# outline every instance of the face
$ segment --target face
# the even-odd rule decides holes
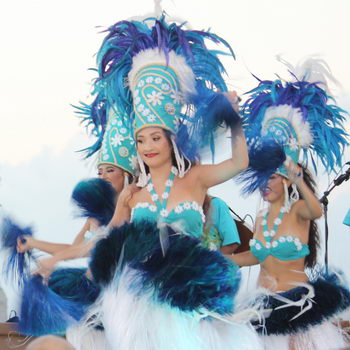
[[[124,186],[124,171],[121,169],[111,164],[100,164],[98,167],[98,177],[103,179],[109,182],[119,194],[123,188]]]
[[[147,127],[138,132],[136,137],[137,143],[137,149],[141,157],[145,164],[152,168],[156,168],[165,164],[172,161],[172,147],[170,143],[169,139],[167,135],[163,129],[156,127]]]
[[[269,202],[274,202],[281,199],[284,195],[284,189],[283,182],[286,182],[288,187],[289,184],[287,180],[283,177],[277,174],[274,174],[269,178],[268,183],[266,188],[263,192],[262,190],[262,195],[263,199]]]

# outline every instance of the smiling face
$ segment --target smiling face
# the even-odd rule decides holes
[[[266,189],[262,192],[262,196],[264,200],[269,202],[271,203],[279,200],[284,199],[284,189],[283,182],[287,182],[287,186],[289,185],[288,180],[287,180],[283,177],[277,174],[274,174],[269,178],[268,183]]]
[[[169,138],[163,129],[156,127],[148,127],[143,129],[138,132],[136,137],[137,143],[137,149],[141,157],[145,164],[151,168],[156,168],[165,164],[172,161],[172,147]]]
[[[98,167],[98,177],[103,179],[109,182],[113,186],[115,190],[119,193],[121,192],[124,186],[124,171],[121,169],[111,164],[100,164]]]

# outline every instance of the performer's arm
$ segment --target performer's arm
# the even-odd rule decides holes
[[[61,261],[68,260],[85,257],[89,256],[90,252],[93,248],[96,242],[96,241],[92,240],[88,242],[83,242],[79,244],[73,245],[66,249],[62,250],[55,254],[51,257],[42,259],[39,262],[39,268],[36,272],[37,274],[41,274],[43,277],[48,278],[57,263]]]
[[[237,126],[235,129],[231,129],[231,148],[232,154],[231,158],[218,164],[212,165],[200,165],[194,168],[197,173],[198,179],[205,188],[209,188],[216,185],[224,182],[230,179],[248,167],[249,160],[248,157],[248,151],[245,136],[241,126]],[[237,96],[235,92],[231,92],[226,95],[233,105],[234,109],[238,112]]]
[[[53,243],[36,239],[34,237],[25,235],[18,239],[17,244],[17,250],[19,253],[23,253],[31,249],[37,249],[52,255],[53,254],[71,247],[71,244],[67,244]],[[83,241],[85,232],[90,229],[90,222],[88,218],[81,230],[78,234],[73,243],[73,245],[81,243]]]
[[[130,221],[131,211],[129,204],[130,199],[131,200],[133,193],[137,192],[139,189],[135,184],[131,184],[122,190],[122,191],[118,197],[118,199],[114,214],[108,226],[111,227],[118,227]]]
[[[305,220],[314,220],[322,216],[322,208],[320,202],[312,191],[308,186],[303,179],[302,172],[301,168],[291,161],[285,163],[288,173],[289,179],[291,182],[296,184],[302,195],[303,199],[296,202],[293,209],[299,217]]]
[[[241,267],[246,266],[250,266],[259,264],[259,260],[250,252],[252,251],[247,251],[238,254],[228,255],[226,255],[226,257],[233,261],[235,264]]]

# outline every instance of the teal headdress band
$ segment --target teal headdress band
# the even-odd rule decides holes
[[[130,129],[126,126],[113,108],[110,108],[108,115],[108,120],[107,125],[98,159],[98,164],[111,164],[120,168],[128,172],[129,174],[134,175],[136,171],[137,162],[135,142],[130,132]]]
[[[267,108],[266,117],[263,123],[262,128],[261,136],[275,141],[282,147],[287,158],[289,158],[295,163],[299,162],[299,157],[301,152],[301,148],[305,148],[309,146],[312,141],[312,137],[309,129],[309,124],[303,121],[302,116],[299,110],[287,105],[282,105],[280,106]],[[278,168],[277,173],[287,178],[289,177],[286,169],[283,165]]]
[[[184,102],[185,95],[194,91],[194,76],[183,57],[177,55],[170,51],[168,59],[157,49],[149,49],[142,52],[135,57],[133,61],[133,67],[129,75],[129,82],[130,88],[133,94],[134,116],[134,122],[133,126],[135,135],[140,130],[146,127],[159,127],[176,134],[178,130],[178,124],[182,106]]]

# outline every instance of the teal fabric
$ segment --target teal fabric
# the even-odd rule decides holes
[[[207,218],[208,222],[204,230],[203,244],[207,247],[211,249],[215,249],[219,250],[223,246],[236,243],[241,244],[236,224],[230,213],[229,208],[225,202],[219,198],[211,198],[209,213]]]
[[[195,202],[183,202],[178,204],[174,209],[169,212],[167,216],[161,216],[159,210],[156,205],[148,202],[145,202],[139,203],[132,209],[131,217],[131,221],[137,221],[148,220],[167,223],[174,226],[175,229],[179,228],[184,233],[197,238],[202,238],[203,232],[204,214],[201,206],[200,206]]]
[[[128,127],[123,124],[122,120],[114,108],[110,108],[108,115],[108,121],[103,139],[101,150],[98,159],[98,164],[111,164],[120,168],[132,175],[136,175],[136,166],[137,162],[135,142]]]
[[[350,209],[349,209],[344,219],[343,224],[348,225],[346,226],[350,226]]]
[[[261,262],[265,261],[268,256],[270,255],[280,260],[294,260],[302,258],[306,256],[310,253],[308,245],[301,242],[299,238],[295,238],[289,235],[290,236],[283,236],[276,239],[271,242],[266,242],[264,245],[259,239],[254,239],[250,240],[250,249],[253,255]]]
[[[134,86],[133,97],[135,121],[134,130],[135,134],[144,127],[159,127],[170,131],[176,134],[178,126],[177,121],[178,117],[181,113],[182,99],[179,89],[179,83],[177,74],[172,68],[164,64],[149,64],[140,69],[131,85]]]

